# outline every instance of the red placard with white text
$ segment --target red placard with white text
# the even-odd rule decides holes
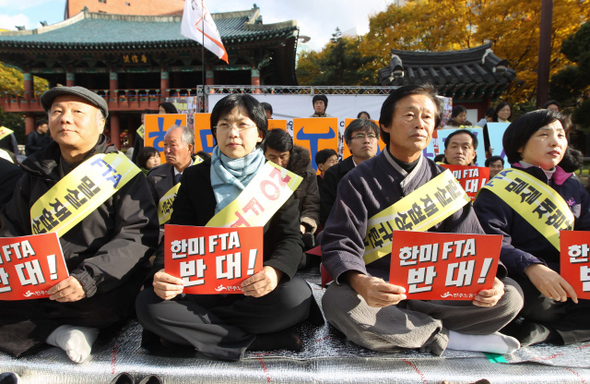
[[[400,231],[393,231],[390,283],[404,287],[408,299],[431,300],[472,300],[479,291],[492,288],[496,274],[502,241],[502,235],[487,235]]]
[[[35,235],[15,237],[0,238],[0,300],[21,300],[46,298],[50,296],[47,291],[52,287],[69,276],[58,237],[55,232]]]
[[[467,166],[446,164],[439,164],[443,167],[450,170],[466,192],[473,202],[478,192],[489,180],[490,169],[486,167]]]
[[[590,231],[560,231],[560,248],[561,252],[560,257],[560,274],[572,287],[580,299],[590,299],[590,264],[589,260],[590,246]]]
[[[242,294],[241,283],[262,269],[263,257],[263,227],[222,228],[174,225],[165,225],[165,272],[184,280],[184,293],[195,294]]]

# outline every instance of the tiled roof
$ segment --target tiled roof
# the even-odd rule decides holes
[[[507,61],[496,56],[491,49],[491,43],[474,48],[456,51],[438,52],[426,52],[391,50],[392,56],[389,66],[379,70],[379,84],[384,85],[402,85],[422,83],[431,83],[437,87],[439,93],[447,96],[467,99],[498,96],[516,77],[516,72],[508,66]]]
[[[82,12],[77,15],[60,23],[30,31],[0,32],[0,47],[48,49],[53,48],[70,48],[101,49],[106,46],[115,48],[124,45],[141,46],[159,44],[165,46],[176,46],[193,45],[193,41],[181,35],[180,30],[181,16],[132,16]],[[298,29],[295,21],[290,21],[266,25],[262,24],[258,7],[248,11],[220,13],[213,15],[224,45],[239,44],[293,36],[298,36]]]

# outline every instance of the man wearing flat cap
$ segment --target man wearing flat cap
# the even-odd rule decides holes
[[[5,237],[57,232],[70,276],[49,289],[50,298],[15,301],[0,301],[0,350],[15,356],[31,353],[48,344],[61,347],[72,361],[79,363],[87,358],[100,330],[124,320],[129,314],[144,279],[147,259],[153,254],[158,241],[158,223],[156,210],[144,174],[112,146],[107,147],[107,138],[102,134],[108,114],[108,106],[104,99],[88,89],[77,87],[54,87],[41,96],[42,106],[48,114],[49,128],[54,141],[25,160],[22,165],[25,174],[18,182],[11,202],[6,205],[0,215],[0,236]],[[97,208],[83,210],[90,205]]]

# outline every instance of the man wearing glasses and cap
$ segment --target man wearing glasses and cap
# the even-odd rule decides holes
[[[153,254],[158,238],[158,224],[156,210],[145,177],[141,171],[112,146],[107,147],[107,138],[103,133],[108,112],[108,106],[104,99],[84,87],[54,87],[41,96],[41,103],[48,116],[50,132],[54,140],[42,150],[27,158],[22,165],[25,175],[19,180],[12,200],[5,208],[0,217],[0,236],[7,237],[57,231],[70,276],[49,289],[50,298],[15,301],[0,301],[0,351],[16,356],[36,351],[46,343],[62,348],[73,362],[80,363],[87,358],[100,330],[123,320],[127,317],[143,282],[147,258]],[[82,210],[86,204],[98,208]]]

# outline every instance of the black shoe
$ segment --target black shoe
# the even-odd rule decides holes
[[[139,384],[163,384],[163,383],[162,379],[159,376],[155,375],[151,375],[146,377],[139,382]]]
[[[124,372],[118,375],[112,380],[110,384],[134,384],[135,382],[135,378],[128,373]]]
[[[16,373],[12,372],[5,372],[0,374],[0,384],[20,384],[21,382],[20,378]]]

